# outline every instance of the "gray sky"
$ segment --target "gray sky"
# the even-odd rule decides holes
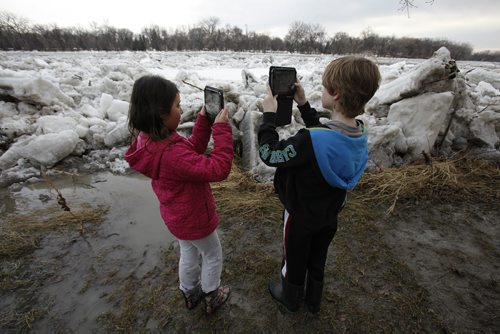
[[[108,24],[117,28],[127,28],[135,32],[154,24],[164,28],[192,27],[205,18],[212,16],[218,17],[222,26],[229,25],[275,36],[284,37],[291,23],[297,21],[321,24],[329,36],[341,31],[357,38],[362,31],[368,28],[380,36],[444,38],[456,42],[469,43],[476,51],[487,49],[500,51],[500,0],[434,0],[433,5],[427,0],[413,0],[417,7],[411,9],[409,19],[405,11],[400,11],[399,0],[369,0],[357,1],[341,0],[207,0],[140,0],[136,1],[124,0],[88,0],[82,1],[60,0],[2,0],[0,10],[9,12],[27,19],[32,23],[48,24],[54,23],[61,27],[76,26],[88,28],[92,22],[99,24]]]

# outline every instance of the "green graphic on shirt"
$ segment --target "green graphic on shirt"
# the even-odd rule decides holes
[[[269,162],[274,164],[286,162],[295,157],[297,153],[293,145],[288,145],[282,150],[277,150],[271,151],[268,144],[264,144],[259,148],[259,152],[262,159],[267,160],[270,156]]]

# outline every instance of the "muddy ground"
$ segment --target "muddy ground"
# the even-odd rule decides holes
[[[350,197],[350,203],[342,214],[337,234],[329,250],[323,303],[319,315],[313,316],[303,310],[295,314],[284,313],[273,301],[266,290],[269,279],[278,279],[281,256],[281,237],[280,206],[269,185],[252,185],[248,180],[213,185],[222,217],[219,229],[224,255],[223,283],[231,286],[233,291],[229,302],[212,316],[206,316],[200,306],[190,312],[185,308],[178,287],[178,246],[163,225],[147,180],[137,176],[118,176],[104,173],[96,175],[60,178],[52,184],[43,182],[4,189],[1,193],[2,205],[0,226],[4,245],[8,236],[20,238],[10,254],[4,247],[0,257],[0,332],[94,333],[121,332],[209,333],[216,332],[239,333],[327,333],[420,332],[500,333],[500,209],[497,196],[459,201],[454,198],[401,199],[392,213],[387,215],[388,203],[363,203],[356,201],[356,191]],[[103,210],[102,221],[65,224],[49,229],[16,229],[12,224],[27,224],[18,216],[53,217],[61,210],[56,203],[54,187],[58,189],[74,212],[86,209]],[[498,172],[491,181],[493,189],[498,191]],[[20,244],[27,241],[27,246],[19,250]]]

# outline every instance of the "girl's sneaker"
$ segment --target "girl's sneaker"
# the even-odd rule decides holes
[[[198,285],[198,286],[191,290],[185,292],[181,290],[183,294],[185,301],[186,307],[190,310],[196,307],[202,299],[204,295],[200,285]]]
[[[215,310],[225,303],[228,299],[231,291],[229,287],[227,286],[223,286],[225,287],[220,286],[218,289],[209,293],[205,294],[205,298],[206,312],[207,315],[211,315]]]

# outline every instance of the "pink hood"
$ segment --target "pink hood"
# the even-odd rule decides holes
[[[161,162],[165,150],[170,143],[168,139],[161,141],[152,141],[147,134],[141,132],[137,138],[131,145],[125,154],[125,158],[133,169],[154,180],[158,179]]]

